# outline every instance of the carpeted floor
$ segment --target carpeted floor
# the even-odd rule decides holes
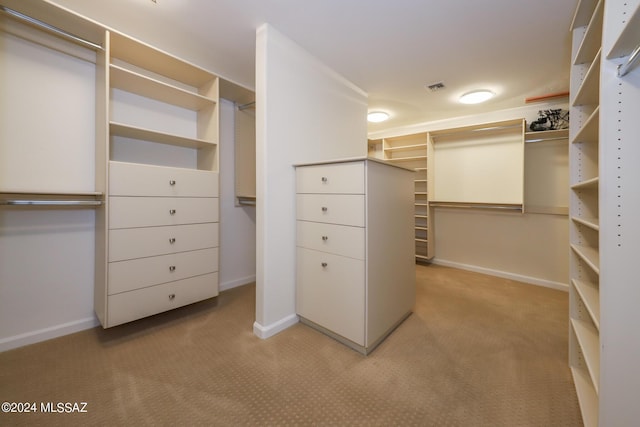
[[[255,307],[255,286],[249,285],[222,293],[215,302],[205,302],[105,331],[97,328],[26,347],[0,353],[0,401],[36,403],[38,413],[0,414],[0,425],[107,425],[320,426],[582,426],[581,418],[567,362],[568,300],[567,293],[439,266],[417,266],[417,302],[414,313],[370,355],[366,357],[300,323],[265,341],[252,335]],[[42,413],[40,404],[86,402],[86,413]]]

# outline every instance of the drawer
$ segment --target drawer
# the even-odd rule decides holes
[[[297,261],[296,310],[299,315],[319,325],[360,345],[365,346],[365,262],[363,261],[303,248],[297,248]]]
[[[214,172],[192,169],[168,167],[131,163],[110,161],[109,166],[109,195],[122,196],[164,196],[187,197],[218,197],[218,173]]]
[[[109,229],[173,225],[199,223],[218,222],[218,198],[182,198],[160,197],[109,197]]]
[[[172,226],[119,229],[109,231],[109,261],[111,262],[143,257],[147,257],[167,254],[215,247],[219,246],[218,223],[206,223],[204,224],[195,224]]]
[[[301,220],[327,223],[365,227],[365,200],[364,195],[330,194],[297,194],[297,219]]]
[[[218,272],[177,281],[109,296],[108,301],[107,322],[109,327],[128,322],[210,298],[218,296]]]
[[[355,194],[365,194],[365,176],[364,161],[321,165],[301,166],[296,168],[296,177],[297,193],[332,193]]]
[[[365,259],[365,229],[361,227],[346,226],[322,223],[303,221],[297,221],[297,246],[335,254],[363,260]]]
[[[108,263],[108,294],[111,295],[168,282],[218,271],[218,248],[211,248],[201,250],[143,258]]]

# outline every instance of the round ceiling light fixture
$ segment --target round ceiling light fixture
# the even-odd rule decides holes
[[[475,91],[469,92],[462,95],[459,99],[460,102],[466,104],[476,104],[484,102],[490,99],[496,95],[488,90],[477,90]]]
[[[389,114],[385,112],[379,111],[376,111],[368,113],[367,118],[368,121],[373,123],[377,123],[385,121],[389,118]]]

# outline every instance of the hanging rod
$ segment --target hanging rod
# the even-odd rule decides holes
[[[238,205],[251,206],[256,206],[256,197],[254,196],[237,196],[236,199],[237,199],[237,203]]]
[[[98,200],[41,200],[19,199],[0,199],[0,205],[19,206],[98,206],[102,205],[102,201]]]
[[[32,24],[54,33],[62,37],[83,45],[84,45],[96,50],[103,50],[102,46],[82,38],[59,28],[21,13],[0,4],[0,10],[27,23]]]
[[[439,202],[433,201],[428,203],[431,207],[448,208],[475,209],[502,210],[512,210],[522,212],[523,210],[523,205],[505,204],[485,204],[449,202]]]
[[[238,110],[241,111],[251,108],[255,108],[255,101],[254,101],[238,106]]]
[[[104,203],[100,199],[103,193],[67,193],[45,192],[0,191],[0,206],[32,206],[53,207],[57,206],[62,207],[66,206],[81,207],[93,207],[102,205]]]
[[[564,140],[568,140],[568,137],[555,137],[551,138],[545,138],[529,139],[525,139],[525,143],[534,143],[547,141]]]
[[[640,43],[633,51],[630,55],[628,60],[626,63],[618,65],[618,71],[617,73],[618,77],[622,77],[626,75],[636,64],[640,58]]]

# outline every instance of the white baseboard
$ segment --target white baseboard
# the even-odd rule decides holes
[[[95,327],[99,325],[99,320],[95,317],[83,319],[54,326],[22,334],[0,339],[0,352],[2,352],[24,346],[70,334]]]
[[[266,326],[261,325],[256,321],[253,326],[253,330],[255,335],[262,339],[267,339],[288,328],[299,322],[299,318],[295,313],[278,321]]]
[[[256,275],[254,275],[221,283],[220,283],[219,287],[219,291],[224,291],[228,290],[248,284],[256,281]]]
[[[568,292],[569,290],[569,285],[564,283],[547,280],[503,271],[492,269],[445,260],[435,258],[431,261],[434,264],[461,269],[508,279],[545,287]]]

